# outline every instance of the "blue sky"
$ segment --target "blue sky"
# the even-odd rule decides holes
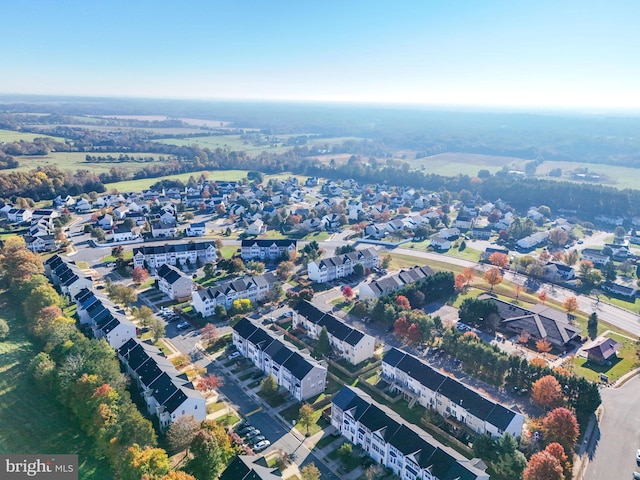
[[[640,109],[640,0],[578,1],[516,0],[368,1],[257,1],[229,0],[221,1],[106,0],[102,1],[0,0],[2,35],[0,42],[0,93],[20,93],[191,98],[337,101],[472,106],[609,109]]]

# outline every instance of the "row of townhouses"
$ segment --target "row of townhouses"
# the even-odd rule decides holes
[[[69,299],[73,299],[78,292],[85,288],[92,288],[93,281],[91,277],[87,275],[73,262],[66,262],[58,255],[54,255],[44,262],[45,273],[48,277],[53,285],[58,288],[61,294]]]
[[[289,259],[291,252],[295,252],[297,248],[297,241],[286,239],[267,240],[257,239],[243,239],[241,242],[241,256],[244,261],[256,259],[263,261],[268,260]]]
[[[508,432],[515,437],[521,436],[524,420],[524,416],[516,410],[506,407],[484,396],[453,378],[441,373],[419,359],[397,348],[393,348],[384,355],[382,363],[382,375],[390,384],[392,390],[401,392],[412,402],[416,402],[425,407],[433,409],[446,418],[453,422],[460,428],[465,427],[478,434],[488,434],[497,438]]]
[[[147,407],[149,414],[157,416],[161,429],[166,429],[178,418],[184,415],[192,415],[200,422],[206,419],[206,402],[201,393],[197,391],[184,373],[178,372],[172,363],[166,357],[160,349],[136,338],[132,338],[116,350],[118,357],[125,368],[128,375],[134,380]]]
[[[133,257],[134,267],[148,267],[148,269],[154,270],[164,264],[183,266],[188,263],[194,266],[198,264],[211,263],[215,263],[217,259],[217,255],[214,242],[190,242],[184,243],[177,243],[153,246],[144,246],[133,249]]]
[[[197,290],[192,293],[192,301],[193,309],[204,317],[213,315],[217,305],[222,305],[226,308],[230,308],[234,300],[239,299],[248,299],[253,303],[264,300],[269,294],[274,286],[278,281],[277,277],[271,271],[259,276],[248,276],[242,277],[229,281],[220,283],[214,286],[205,289]]]
[[[308,274],[310,280],[320,283],[326,282],[345,277],[352,274],[355,265],[360,264],[365,268],[373,268],[378,266],[379,262],[379,256],[377,250],[372,247],[331,257],[324,258],[307,264]]]
[[[333,351],[351,363],[356,365],[374,356],[375,350],[375,338],[346,324],[340,319],[329,313],[323,311],[307,301],[303,301],[294,306],[293,327],[302,329],[311,337],[317,339],[322,329],[326,328]]]
[[[315,360],[304,351],[298,351],[293,345],[260,326],[253,323],[248,318],[242,318],[232,329],[233,344],[244,357],[250,359],[254,365],[267,375],[271,374],[275,377],[277,384],[300,402],[321,393],[325,390],[326,384],[327,369],[324,363]]]
[[[389,468],[399,477],[404,480],[489,480],[489,475],[484,471],[486,467],[479,459],[469,460],[451,448],[443,445],[431,436],[416,426],[407,422],[389,408],[376,402],[362,390],[354,387],[345,386],[333,397],[331,409],[331,423],[349,441],[365,450],[374,461]]]
[[[420,281],[434,274],[433,270],[427,266],[417,266],[408,270],[401,270],[399,273],[376,280],[361,286],[359,290],[359,298],[363,300],[379,297],[404,287],[405,286]]]
[[[98,339],[104,338],[112,348],[117,349],[131,339],[136,337],[137,333],[136,327],[127,317],[123,310],[119,308],[104,297],[98,297],[91,288],[83,288],[73,299],[77,306],[77,314],[81,323],[87,324],[91,327],[94,337]]]

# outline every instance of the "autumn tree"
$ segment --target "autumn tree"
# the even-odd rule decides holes
[[[209,374],[202,377],[197,381],[196,385],[197,389],[201,391],[208,392],[217,388],[221,386],[223,382],[221,378],[213,374]]]
[[[549,352],[552,350],[552,346],[550,342],[545,338],[544,339],[540,339],[536,341],[536,347],[538,351],[544,354]]]
[[[577,420],[574,414],[566,408],[560,407],[549,412],[543,420],[542,429],[545,441],[549,443],[556,442],[560,444],[564,448],[565,452],[572,452],[579,433],[579,428]]]
[[[348,285],[346,285],[342,290],[342,294],[344,298],[345,302],[351,302],[354,296],[354,292],[352,288]]]
[[[215,325],[209,323],[201,329],[201,342],[206,348],[214,344],[219,338],[219,333]]]
[[[530,340],[531,336],[530,332],[524,329],[521,329],[518,335],[518,342],[523,344],[527,344]]]
[[[306,429],[306,435],[309,436],[309,427],[313,424],[315,411],[311,405],[305,402],[300,408],[298,414],[298,423]]]
[[[407,297],[403,295],[399,295],[395,297],[395,302],[398,307],[403,310],[407,310],[411,309],[411,305]]]
[[[149,329],[152,335],[153,341],[158,342],[160,338],[164,337],[166,333],[166,327],[163,321],[156,317],[152,317],[149,323]]]
[[[53,306],[58,306],[60,307],[64,305],[64,299],[49,285],[43,285],[34,289],[26,298],[23,305],[25,315],[29,321],[33,322],[41,310],[46,307]]]
[[[545,368],[548,366],[547,362],[543,359],[539,357],[535,357],[529,361],[529,365],[532,366],[537,367],[541,369]]]
[[[566,480],[570,480],[572,477],[572,467],[571,462],[566,454],[565,450],[562,445],[556,442],[549,443],[545,449],[545,451],[557,458],[560,464],[563,468],[564,478]]]
[[[548,240],[552,245],[559,246],[565,245],[569,239],[569,235],[564,229],[560,228],[553,228],[549,233]]]
[[[576,297],[575,296],[571,296],[566,298],[566,299],[563,303],[563,307],[567,312],[568,316],[572,316],[574,312],[578,309],[578,302]]]
[[[474,268],[470,267],[465,267],[461,273],[460,275],[462,275],[465,281],[465,284],[469,284],[475,277],[476,275],[476,271]]]
[[[397,318],[394,323],[393,330],[395,335],[400,338],[405,338],[407,335],[409,326],[410,326],[405,316]]]
[[[455,276],[454,283],[454,288],[456,292],[460,292],[465,288],[466,284],[465,277],[461,274],[459,274]]]
[[[380,262],[381,268],[386,269],[388,269],[392,261],[392,258],[390,254],[388,254],[383,256]]]
[[[206,278],[211,278],[215,275],[216,269],[216,267],[214,263],[208,262],[204,265],[203,270]]]
[[[484,275],[484,280],[491,285],[490,291],[492,292],[494,287],[502,282],[503,278],[499,268],[495,267],[491,267]]]
[[[547,375],[540,378],[540,379],[533,383],[532,387],[531,396],[534,402],[545,408],[551,408],[560,405],[563,399],[562,389],[557,379],[551,375]]]
[[[263,273],[265,269],[265,264],[262,262],[255,260],[251,260],[247,262],[245,266],[248,273],[252,275],[259,275]]]
[[[134,444],[128,448],[125,454],[119,478],[126,480],[139,480],[142,478],[156,478],[168,474],[170,470],[170,465],[168,456],[165,450],[148,446],[141,448],[138,444]]]
[[[194,476],[199,480],[214,480],[224,465],[218,439],[209,429],[200,429],[196,434],[190,445],[190,448],[193,455],[185,470]]]
[[[142,267],[140,266],[134,268],[132,272],[131,277],[134,283],[139,284],[143,283],[148,279],[150,275],[148,271]]]
[[[313,462],[311,462],[300,469],[301,480],[320,480],[321,476],[320,472]]]
[[[188,455],[188,450],[190,445],[200,428],[200,423],[191,415],[182,415],[175,420],[168,429],[166,437],[170,450],[175,453],[186,450],[185,456]]]
[[[543,305],[544,305],[548,297],[547,294],[546,290],[542,290],[538,295],[538,298]]]
[[[500,268],[505,268],[509,265],[508,257],[507,255],[501,252],[493,252],[489,257],[489,262],[493,265]]]
[[[410,343],[415,344],[419,344],[422,340],[422,331],[420,330],[420,326],[416,323],[412,323],[407,330],[407,339]]]
[[[159,478],[159,480],[197,480],[196,478],[189,474],[183,471],[170,471],[169,473]]]
[[[562,466],[557,458],[547,451],[542,451],[532,455],[523,473],[523,480],[564,480],[564,475]]]
[[[579,258],[579,254],[577,250],[573,249],[565,253],[564,257],[564,261],[567,265],[572,266],[576,264],[578,262]]]

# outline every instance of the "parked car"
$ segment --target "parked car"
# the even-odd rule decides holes
[[[246,435],[246,441],[250,443],[254,441],[254,439],[260,435],[261,435],[261,431],[259,429],[255,429],[251,431]]]
[[[179,330],[184,330],[189,328],[190,327],[190,323],[186,321],[184,321],[177,324],[176,327]]]
[[[254,452],[259,452],[265,449],[271,445],[271,444],[269,440],[262,440],[253,446],[253,447]]]
[[[235,430],[237,431],[241,430],[241,429],[251,425],[248,420],[244,419],[237,425],[236,424]]]
[[[255,430],[255,427],[251,426],[253,425],[248,424],[248,425],[242,428],[237,431],[238,435],[243,436]]]
[[[263,435],[259,434],[252,436],[249,440],[248,438],[248,442],[250,445],[254,445],[259,443],[262,441],[266,440],[266,437]]]
[[[241,356],[241,353],[237,351],[229,355],[229,359],[235,359]]]
[[[636,453],[636,460],[637,464],[639,464],[640,466],[640,449],[638,449]]]

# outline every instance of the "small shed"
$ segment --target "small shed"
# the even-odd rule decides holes
[[[617,354],[622,346],[621,344],[607,337],[602,337],[594,342],[589,348],[585,348],[588,360],[601,365],[605,364],[614,360],[617,358]]]

